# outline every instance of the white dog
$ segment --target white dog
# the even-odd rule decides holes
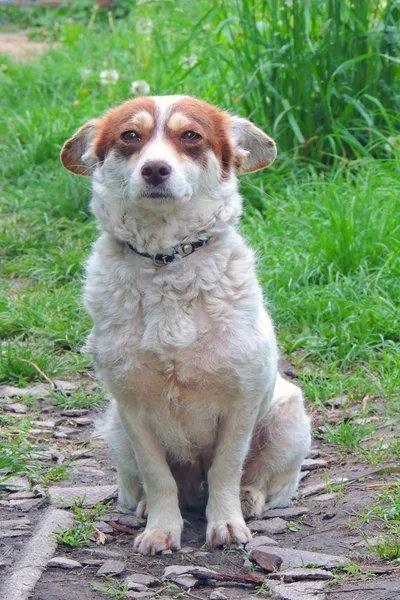
[[[273,326],[264,306],[256,276],[254,256],[235,228],[242,210],[236,174],[251,172],[268,166],[276,156],[275,142],[247,120],[224,113],[202,101],[183,96],[136,98],[83,126],[64,146],[61,156],[64,167],[77,174],[93,176],[93,196],[91,206],[103,232],[87,265],[85,303],[95,325],[87,343],[101,378],[115,399],[107,416],[106,435],[118,472],[119,502],[148,517],[145,531],[135,539],[135,550],[145,555],[180,547],[182,524],[179,502],[195,506],[207,501],[207,541],[211,546],[244,543],[252,538],[243,518],[258,517],[265,507],[287,506],[298,485],[300,468],[310,444],[310,426],[300,390],[277,374],[277,350]]]

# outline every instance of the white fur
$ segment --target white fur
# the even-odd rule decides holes
[[[106,435],[118,472],[120,502],[149,516],[146,529],[135,541],[136,550],[147,555],[169,548],[179,548],[182,523],[178,500],[197,505],[207,500],[207,542],[216,545],[245,542],[252,537],[242,517],[259,516],[266,502],[271,506],[287,505],[297,487],[301,462],[310,445],[309,421],[305,414],[300,390],[277,375],[278,355],[273,326],[265,310],[256,276],[253,253],[235,229],[242,207],[235,174],[223,179],[217,158],[211,155],[206,171],[192,161],[178,161],[162,136],[162,126],[176,98],[156,98],[159,109],[157,131],[153,141],[135,161],[118,161],[112,153],[94,170],[92,208],[103,231],[87,264],[85,303],[95,325],[87,343],[102,381],[114,397],[105,423]],[[140,168],[146,159],[167,157],[174,170],[173,193],[170,201],[146,205],[141,198]],[[208,244],[191,255],[159,268],[150,259],[136,255],[122,242],[128,240],[140,250],[153,253],[169,250],[186,239],[190,241],[210,236]],[[236,127],[234,144],[241,129]]]

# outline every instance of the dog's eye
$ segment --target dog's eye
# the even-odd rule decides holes
[[[123,141],[128,142],[139,142],[141,141],[141,137],[134,131],[133,130],[129,130],[122,133],[120,137]]]
[[[191,131],[187,131],[182,134],[181,139],[185,141],[199,141],[201,138],[200,134],[190,130]]]

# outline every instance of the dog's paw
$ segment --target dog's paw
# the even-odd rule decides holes
[[[257,518],[261,517],[263,511],[265,507],[265,499],[263,494],[259,490],[252,488],[241,488],[240,496],[241,504],[242,511],[244,519],[248,519]]]
[[[143,533],[137,536],[134,543],[134,551],[144,555],[149,555],[153,556],[159,552],[170,549],[173,550],[180,550],[180,534],[166,529],[152,529],[148,530],[146,529]]]
[[[235,544],[244,544],[252,539],[252,535],[250,531],[243,520],[236,519],[238,520],[222,521],[215,521],[210,523],[207,529],[207,544],[214,547],[219,546],[227,546]]]
[[[144,519],[148,517],[147,501],[146,499],[142,499],[137,503],[136,510],[136,516],[141,519]]]

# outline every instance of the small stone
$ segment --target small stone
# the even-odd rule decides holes
[[[195,548],[188,546],[183,546],[179,551],[179,553],[184,554],[190,554],[194,552],[195,552]]]
[[[65,460],[65,455],[54,451],[52,452],[51,453],[51,460],[59,464],[62,464]]]
[[[216,574],[216,571],[203,567],[198,566],[184,565],[173,565],[165,567],[163,575],[164,578],[173,580],[174,577],[184,575],[190,575],[195,577],[197,572],[203,574],[201,575],[206,575],[212,578],[212,574]]]
[[[138,592],[134,594],[134,600],[136,600],[144,598],[155,598],[154,594],[153,592],[143,591],[142,592]],[[127,598],[132,598],[132,594],[130,593],[128,593]]]
[[[69,410],[65,410],[60,413],[64,416],[71,417],[81,417],[88,414],[90,410],[86,409],[67,409]]]
[[[248,526],[252,532],[253,531],[271,535],[287,532],[287,528],[286,521],[278,517],[266,520],[249,521]]]
[[[79,383],[60,380],[58,379],[54,379],[54,383],[56,384],[57,388],[61,388],[65,393],[70,393],[78,389],[79,387]]]
[[[126,577],[124,582],[128,587],[128,589],[134,589],[131,587],[133,584],[137,585],[137,584],[148,587],[156,586],[158,584],[158,580],[153,576],[141,573],[136,572]]]
[[[197,558],[201,558],[206,556],[210,554],[210,552],[206,551],[198,551],[193,554],[193,556]]]
[[[348,402],[348,398],[347,395],[341,395],[325,401],[323,402],[324,406],[336,408],[341,408],[345,406]]]
[[[274,579],[279,579],[285,583],[294,581],[311,580],[319,580],[321,581],[326,580],[326,581],[334,579],[335,576],[329,571],[321,569],[309,568],[291,568],[277,574],[273,574],[270,576]]]
[[[97,521],[93,523],[93,525],[94,527],[103,533],[114,533],[115,531],[113,528],[108,525],[107,524],[106,522],[102,521]]]
[[[110,575],[119,575],[125,570],[126,564],[125,562],[109,559],[104,562],[104,563],[97,572],[95,576]]]
[[[9,500],[23,500],[28,499],[35,498],[35,496],[34,492],[28,491],[21,491],[23,492],[18,492],[10,494],[9,496]]]
[[[81,561],[82,563],[82,565],[92,567],[97,567],[102,565],[104,561],[103,559],[92,559],[86,558]]]
[[[42,429],[30,429],[28,432],[30,436],[37,437],[41,436],[46,434],[46,431]]]
[[[30,528],[26,528],[28,529],[22,529],[2,530],[0,532],[0,539],[6,538],[10,538],[22,536],[27,536],[31,535],[32,532]]]
[[[54,429],[55,427],[55,421],[51,420],[46,420],[48,421],[32,421],[31,424],[36,427],[39,428],[50,429]]]
[[[13,529],[26,529],[30,527],[31,523],[31,522],[28,518],[22,517],[20,519],[0,520],[0,530],[4,528]]]
[[[28,480],[26,477],[12,476],[5,479],[2,483],[2,489],[9,491],[27,491],[31,488]]]
[[[188,575],[184,575],[180,576],[175,576],[170,578],[174,583],[178,585],[187,590],[198,586],[198,581],[194,576]]]
[[[243,562],[243,566],[242,567],[245,572],[249,572],[253,570],[254,566],[252,562],[246,558],[245,558]]]
[[[328,511],[322,516],[322,520],[329,520],[334,518],[337,514],[337,512],[335,511]]]
[[[41,498],[36,499],[26,500],[10,500],[9,505],[14,508],[23,512],[28,512],[31,510],[36,510],[46,505],[46,500]]]
[[[37,485],[35,485],[32,489],[32,490],[35,495],[35,497],[46,497],[46,492],[41,486]]]
[[[137,592],[141,592],[148,591],[148,587],[144,585],[136,583],[132,583],[130,587],[128,587],[128,590]]]
[[[74,428],[60,427],[59,429],[54,432],[53,437],[57,439],[66,439],[70,438],[73,434],[77,433],[77,430]]]
[[[326,595],[322,592],[326,586],[326,583],[322,581],[315,581],[313,582],[300,582],[291,584],[275,586],[274,591],[275,596],[281,600],[326,600]]]
[[[338,494],[333,492],[331,493],[329,493],[317,496],[314,500],[320,502],[327,502],[336,499],[336,498]]]
[[[22,404],[18,403],[13,403],[11,404],[4,404],[3,407],[5,411],[11,412],[19,414],[25,414],[27,411],[26,406]]]
[[[321,468],[327,468],[328,466],[326,461],[322,459],[313,459],[309,458],[305,459],[304,459],[300,469],[303,471],[309,471]]]
[[[43,398],[49,395],[50,387],[46,384],[38,383],[31,386],[24,388],[19,388],[12,386],[4,385],[0,385],[0,397],[7,397],[11,398],[16,397],[30,396],[34,396]]]
[[[53,567],[60,568],[68,570],[74,570],[72,569],[82,568],[82,564],[80,562],[64,557],[54,557],[47,563],[47,567]]]
[[[266,536],[255,536],[251,541],[246,544],[245,548],[247,552],[251,552],[254,549],[260,546],[266,545],[269,546],[278,545],[278,543],[273,539]]]
[[[282,558],[272,553],[266,552],[262,549],[261,550],[256,548],[251,553],[251,559],[257,563],[262,569],[268,573],[273,573],[279,570],[282,563]]]
[[[87,417],[77,417],[79,418],[74,418],[73,421],[76,425],[83,426],[87,426],[91,424],[92,424],[92,419]]]
[[[165,549],[167,550],[162,550],[161,553],[163,555],[172,555],[172,550],[170,549]]]
[[[79,502],[84,508],[89,508],[100,502],[105,502],[117,496],[118,485],[107,485],[105,486],[98,486],[76,487],[71,488],[63,487],[51,487],[48,491],[50,498],[52,504],[58,507],[70,507]]]
[[[137,517],[133,514],[125,514],[118,512],[110,512],[103,516],[103,521],[107,522],[108,521],[114,521],[118,523],[129,527],[136,528],[140,528],[145,523],[145,519],[141,519]]]
[[[308,508],[299,506],[293,506],[291,507],[283,508],[269,509],[264,512],[262,516],[263,519],[268,519],[272,518],[279,517],[286,519],[292,519],[303,516],[303,515],[308,514],[309,510]]]
[[[219,589],[217,589],[211,593],[209,597],[209,600],[228,600],[228,597]]]
[[[251,552],[250,557],[253,561],[253,552],[264,552],[267,554],[273,554],[279,556],[282,560],[282,569],[297,567],[306,567],[308,564],[329,569],[331,568],[343,566],[349,563],[348,559],[342,556],[337,556],[324,554],[294,549],[285,548],[281,548],[274,546],[261,546]]]
[[[314,449],[312,448],[307,454],[307,458],[315,459],[320,457],[321,453],[318,449]]]

